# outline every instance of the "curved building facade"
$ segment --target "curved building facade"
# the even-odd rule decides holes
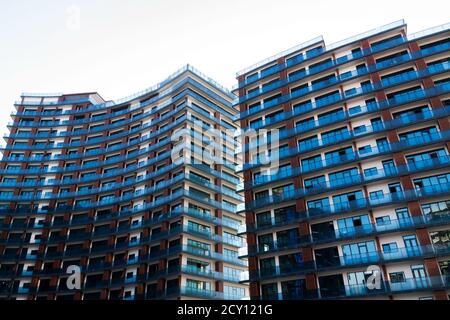
[[[238,258],[238,249],[246,245],[244,237],[236,236],[244,218],[236,209],[243,200],[236,192],[236,186],[242,179],[235,171],[234,150],[235,146],[233,117],[238,113],[232,106],[234,95],[190,66],[186,66],[163,82],[138,94],[115,102],[105,101],[96,93],[72,94],[23,94],[12,117],[0,167],[0,298],[11,299],[87,300],[92,299],[242,299],[249,295],[246,285],[240,283],[242,272],[246,270],[247,261]]]
[[[239,187],[245,194],[246,227],[239,231],[247,236],[248,248],[239,255],[249,259],[250,296],[255,299],[339,299],[343,298],[400,299],[448,299],[450,291],[450,173],[449,169],[450,133],[450,24],[411,35],[407,34],[405,22],[400,21],[331,45],[326,45],[322,38],[317,38],[238,73],[239,121],[242,129],[266,130],[279,137],[277,147],[262,152],[247,139],[244,145],[246,163],[238,169],[244,174],[245,183]],[[276,153],[277,165],[266,165],[261,158],[272,160]]]

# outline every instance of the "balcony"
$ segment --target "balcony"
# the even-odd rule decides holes
[[[444,290],[450,286],[450,285],[445,276],[440,277],[433,277],[411,278],[405,279],[401,282],[383,281],[380,284],[378,288],[369,289],[367,284],[351,285],[346,285],[341,287],[329,288],[321,288],[314,290],[299,290],[295,292],[275,293],[271,296],[261,297],[254,297],[255,299],[266,300],[287,300],[336,299],[366,297],[391,294],[401,294],[411,292],[434,290]]]
[[[246,80],[239,83],[239,89],[282,70],[295,66],[309,59],[316,57],[343,45],[348,44],[352,41],[357,42],[355,41],[361,40],[355,37],[352,40],[340,42],[329,46],[325,49],[322,47],[310,51],[306,53],[299,54],[293,58],[287,60],[285,63],[267,68],[265,72],[262,72],[251,77],[249,76]],[[338,58],[336,61],[332,61],[332,63],[337,65],[361,58],[364,56],[400,45],[406,42],[406,39],[400,38],[365,49],[359,52]],[[316,38],[306,43],[303,47],[307,45],[311,46],[316,43],[319,43],[324,40],[320,38]],[[249,69],[260,67],[261,63],[257,65],[247,69],[244,72],[249,72]],[[368,37],[373,34],[368,33],[365,37]],[[282,54],[288,54],[293,52],[289,51]],[[263,62],[268,63],[270,59],[268,59]],[[239,74],[244,74],[241,71]],[[300,48],[296,49],[300,51]]]
[[[344,269],[349,268],[355,268],[375,264],[381,264],[412,260],[419,258],[423,259],[428,257],[445,256],[450,253],[450,243],[447,244],[438,246],[434,245],[410,247],[406,248],[398,248],[393,252],[388,253],[377,251],[351,255],[336,256],[331,260],[317,261],[306,261],[296,266],[276,266],[269,268],[257,270],[250,270],[248,279],[241,282],[256,281],[309,273]]]
[[[324,169],[324,164],[329,167],[345,163],[356,161],[360,159],[364,159],[379,155],[401,151],[420,145],[424,145],[431,144],[446,140],[450,137],[450,131],[443,131],[441,132],[433,133],[425,136],[408,139],[392,143],[388,143],[381,148],[375,147],[371,147],[370,152],[363,152],[359,151],[337,157],[336,156],[328,158],[325,162],[322,161],[308,167],[302,169],[304,173]],[[301,153],[299,147],[295,147],[281,150],[272,157],[266,160],[270,162],[274,159],[280,160],[291,157]],[[331,144],[325,145],[327,144],[320,143],[302,147],[303,152],[308,151],[318,150],[326,146],[341,144],[344,141],[336,141]],[[263,166],[262,162],[257,161],[238,166],[236,171],[251,170]]]
[[[444,51],[450,49],[450,44],[445,44],[436,47],[434,50],[429,50],[419,51],[409,54],[378,63],[373,65],[369,65],[367,69],[363,70],[359,70],[351,74],[345,73],[336,80],[320,86],[316,88],[310,87],[300,95],[304,95],[331,85],[337,84],[350,78],[354,78],[368,73],[378,71],[403,63],[428,56],[435,53]],[[332,62],[319,67],[317,70],[308,70],[287,80],[282,80],[275,84],[270,86],[271,90],[275,90],[293,82],[325,70],[330,69],[342,63],[345,63],[349,60],[341,60],[340,63]],[[259,90],[257,93],[253,92],[248,95],[240,97],[237,104],[245,102],[267,92],[269,90]],[[264,106],[260,110],[256,109],[241,112],[239,116],[235,118],[236,120],[245,118],[263,109],[271,107],[272,106]],[[421,71],[414,76],[425,76],[421,73],[427,73],[442,72],[442,69],[429,68],[427,71]],[[394,46],[398,45],[400,40],[396,40],[391,43]],[[362,54],[356,54],[353,58],[361,58]],[[414,77],[402,79],[405,81],[411,81]],[[298,95],[294,96],[291,95],[291,99],[299,96]],[[386,83],[386,85],[391,85],[395,83]],[[280,102],[285,102],[286,98],[284,98]]]
[[[285,151],[279,150],[274,150],[277,156],[281,158],[292,152],[298,153],[301,152],[308,152],[328,146],[332,146],[339,143],[385,131],[416,123],[447,116],[450,115],[450,108],[444,107],[437,110],[428,110],[419,114],[408,115],[392,120],[384,122],[378,125],[367,125],[358,130],[348,130],[345,132],[337,134],[329,138],[318,138],[311,142],[304,143],[295,148],[291,148]],[[305,126],[297,126],[296,128],[284,130],[279,134],[279,140],[282,141],[289,138],[307,133],[314,129],[323,128],[324,124],[319,121],[315,121]],[[259,141],[257,142],[253,141],[239,149],[235,152],[241,152],[243,149],[246,152],[255,151],[260,145]],[[337,124],[339,122],[339,118],[347,116],[342,112],[341,115],[335,119]]]
[[[110,101],[105,103],[92,105],[85,109],[68,112],[67,114],[75,114],[91,112],[111,108],[115,106],[124,105],[124,104],[132,101],[144,96],[149,93],[160,89],[164,85],[177,78],[183,73],[189,71],[223,92],[231,98],[234,96],[229,91],[212,80],[193,67],[188,65],[176,72],[166,80],[155,86],[131,96],[115,101]],[[142,103],[138,103],[137,107],[130,108],[126,111],[131,112],[149,105],[161,100],[164,100],[167,96],[171,96],[178,89],[186,84],[190,84],[203,91],[209,90],[199,82],[188,76],[187,78],[173,85],[171,89],[166,90],[157,96]],[[230,105],[229,102],[218,95],[214,93],[208,93],[226,105]],[[165,107],[161,105],[157,109],[153,111],[154,113],[159,112]],[[17,102],[16,105],[21,105],[21,102]],[[171,103],[167,103],[169,106]]]

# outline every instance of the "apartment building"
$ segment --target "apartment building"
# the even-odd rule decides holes
[[[243,142],[244,162],[237,170],[244,175],[244,182],[239,188],[245,195],[245,208],[237,211],[246,213],[246,226],[239,232],[247,236],[248,248],[240,252],[241,257],[248,258],[250,293],[252,299],[412,299],[449,299],[450,287],[450,173],[449,169],[450,133],[450,24],[408,35],[405,21],[399,21],[328,46],[320,37],[267,59],[238,73],[237,102],[240,112],[235,118],[243,130],[253,129],[262,133],[258,140],[248,138]],[[261,141],[267,141],[268,150],[260,150]],[[266,162],[277,158],[271,165]]]
[[[0,299],[38,300],[157,299],[242,299],[249,296],[247,284],[240,284],[242,271],[247,270],[247,261],[238,258],[238,249],[246,245],[245,238],[237,235],[238,229],[245,221],[244,215],[237,212],[237,206],[244,201],[235,188],[243,179],[236,173],[234,152],[235,144],[233,118],[238,111],[231,105],[236,96],[192,67],[188,65],[154,87],[118,101],[106,101],[97,93],[65,94],[23,94],[12,116],[0,166]]]

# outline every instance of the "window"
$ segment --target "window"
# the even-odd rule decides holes
[[[192,247],[194,249],[200,249],[195,251],[203,252],[203,254],[209,254],[209,252],[211,249],[211,245],[207,243],[205,243],[190,239],[188,239],[187,243],[188,247]]]
[[[272,224],[270,211],[266,212],[265,212],[257,214],[256,217],[258,227],[269,226]]]
[[[326,185],[325,176],[323,175],[321,176],[304,180],[304,183],[305,189],[316,189],[326,187]]]
[[[188,221],[188,226],[189,230],[196,232],[208,234],[212,233],[211,232],[211,228],[208,226],[203,225],[196,223],[192,221]]]
[[[296,104],[293,107],[294,111],[294,115],[295,114],[303,113],[312,109],[312,104],[310,100]]]
[[[442,274],[444,276],[448,279],[450,279],[450,260],[446,260],[446,261],[439,262],[439,266]]]
[[[224,266],[224,277],[225,275],[226,279],[235,280],[241,280],[241,277],[242,271],[238,269],[227,266]]]
[[[282,294],[283,300],[291,300],[298,299],[296,300],[303,298],[306,291],[306,281],[303,279],[298,279],[296,280],[281,282]]]
[[[266,275],[271,275],[275,273],[275,258],[273,257],[270,258],[260,259],[260,271],[261,275],[265,276]]]
[[[287,247],[297,243],[299,237],[298,228],[293,228],[295,229],[291,229],[277,232],[277,240],[278,246],[279,248],[283,247]]]
[[[253,104],[249,106],[249,111],[250,113],[255,112],[260,109],[261,109],[261,103],[259,102],[254,104]]]
[[[330,93],[329,93],[315,98],[316,103],[318,107],[319,107],[332,103],[339,101],[341,98],[340,92],[339,91],[335,91]]]
[[[376,167],[372,167],[372,168],[365,169],[364,171],[364,175],[367,177],[372,177],[377,175],[378,173],[378,169]]]
[[[389,274],[390,281],[393,283],[397,283],[406,282],[405,273],[403,272],[394,272]]]
[[[325,132],[321,134],[322,142],[324,144],[330,144],[338,142],[342,140],[348,139],[350,136],[347,126],[342,128],[336,129],[331,131]]]
[[[362,147],[361,146],[358,150],[361,155],[367,154],[372,152],[372,146],[368,145]]]
[[[207,262],[195,259],[188,258],[186,264],[190,271],[191,270],[201,272],[210,272],[211,267],[209,262]],[[172,262],[172,265],[174,265],[174,262]]]
[[[295,253],[291,254],[279,256],[280,271],[283,273],[286,273],[295,271],[303,267],[303,257],[302,253]]]
[[[269,284],[265,284],[261,285],[262,298],[265,300],[277,300],[278,298],[278,292],[277,283],[271,283]]]
[[[386,138],[376,139],[377,147],[379,152],[386,152],[390,150],[390,148],[388,140]]]
[[[385,253],[390,253],[397,252],[398,248],[398,247],[397,243],[393,242],[394,243],[383,244],[382,246],[384,254]]]
[[[450,173],[448,174],[444,174],[436,176],[428,177],[414,180],[414,184],[417,190],[418,189],[424,189],[425,191],[428,189],[433,190],[439,186],[444,185],[442,186],[446,186],[449,184],[450,180]]]
[[[298,143],[299,150],[302,151],[309,150],[319,146],[319,141],[317,136],[313,136],[311,137],[299,140]]]
[[[344,245],[343,244],[342,249],[344,256],[344,258],[347,257],[366,255],[366,254],[376,252],[375,243],[374,241],[370,241],[366,242],[363,242],[354,244]]]
[[[376,220],[376,224],[379,226],[390,225],[391,223],[391,221],[390,216],[383,216],[381,217],[377,217]]]
[[[279,167],[278,171],[278,175],[281,176],[285,177],[286,176],[290,176],[292,173],[292,168],[291,164],[287,164]]]
[[[277,209],[276,208],[274,212],[275,218],[275,223],[282,223],[288,221],[292,221],[292,220],[295,216],[296,210],[296,206],[292,206],[283,208]]]
[[[245,290],[244,288],[226,285],[224,285],[224,291],[225,299],[239,300],[245,297]]]
[[[325,198],[316,200],[310,201],[308,201],[308,209],[319,209],[326,208],[330,206],[329,199],[330,198]]]
[[[352,147],[348,147],[340,149],[334,151],[325,153],[325,158],[327,165],[329,165],[339,163],[343,161],[347,161],[352,159],[354,158],[353,149]]]
[[[291,92],[292,96],[297,97],[301,95],[305,94],[309,91],[308,87],[309,88],[307,83],[297,86],[291,89]]]
[[[443,246],[441,247],[446,248],[450,242],[450,230],[446,230],[442,231],[434,232],[430,233],[430,236],[433,244],[436,245]]]
[[[406,236],[403,236],[403,240],[406,248],[408,251],[414,253],[414,251],[415,250],[411,251],[407,249],[413,249],[417,248],[418,246],[418,244],[417,239],[415,235],[410,235]]]
[[[383,166],[384,172],[386,176],[395,175],[397,172],[395,164],[393,160],[386,160],[381,162]]]
[[[303,159],[301,161],[302,170],[305,171],[309,171],[323,167],[322,166],[322,160],[321,155],[317,155],[309,158]]]
[[[356,192],[352,192],[335,196],[333,196],[333,202],[336,210],[337,209],[349,209],[353,206],[358,205],[363,202],[360,200],[364,200],[363,192],[361,191],[354,191]]]
[[[356,228],[360,228],[366,226],[370,226],[370,222],[369,217],[368,215],[361,215],[363,216],[359,216],[341,219],[337,220],[337,223],[339,231],[351,231],[355,229]]]
[[[384,198],[384,194],[382,190],[377,190],[379,191],[370,192],[370,199],[373,200],[377,200],[382,199]]]
[[[263,119],[261,118],[258,119],[250,121],[250,128],[255,129],[256,129],[260,128],[263,124]]]
[[[429,215],[429,216],[438,218],[447,216],[449,215],[450,207],[450,200],[448,201],[443,201],[425,204],[422,205],[422,210],[425,215]]]
[[[238,236],[225,231],[223,233],[223,241],[229,244],[235,245],[241,247],[243,242],[241,237]]]
[[[186,279],[186,287],[195,291],[200,290],[210,291],[211,289],[211,284],[208,282],[201,281],[189,279]]]
[[[417,143],[422,143],[425,141],[430,141],[432,136],[433,135],[437,135],[438,131],[436,127],[429,127],[431,128],[427,128],[405,133],[399,135],[400,139],[400,141],[404,141],[408,140],[409,142],[414,144]]]
[[[360,178],[359,176],[359,172],[357,168],[350,168],[352,169],[343,170],[338,172],[334,172],[329,174],[330,185],[331,187],[335,187],[348,184],[353,183],[359,182]]]
[[[263,102],[265,107],[269,107],[274,105],[278,103],[279,99],[281,96],[281,94],[276,94],[276,95],[266,98]]]
[[[223,250],[223,256],[229,260],[238,260],[238,251],[233,250],[225,248]]]
[[[408,209],[409,208],[399,208],[395,210],[397,211],[396,212],[397,218],[400,222],[402,221],[409,220],[410,216]]]
[[[290,185],[287,185],[275,188],[272,191],[272,193],[275,199],[281,198],[280,199],[288,198],[294,196],[294,185],[292,184],[288,184]]]
[[[374,118],[376,119],[371,119],[370,122],[372,129],[372,131],[378,131],[383,130],[384,127],[383,122],[381,119],[382,118]]]
[[[333,122],[344,119],[345,118],[345,114],[342,108],[338,108],[340,109],[337,109],[324,113],[318,115],[318,119],[319,125],[323,125],[328,123]]]
[[[314,117],[312,117],[307,119],[299,121],[296,124],[296,129],[299,131],[306,131],[314,128],[315,126],[315,122]]]
[[[393,113],[393,118],[396,119],[401,119],[407,123],[413,120],[417,119],[417,116],[426,114],[429,112],[429,108],[427,105],[423,106],[422,106],[414,108],[399,112],[395,113]],[[410,68],[413,70],[415,69]]]
[[[267,190],[263,191],[255,193],[255,200],[267,198],[269,196],[269,192],[270,191]]]
[[[207,193],[199,190],[195,188],[189,187],[189,191],[192,195],[206,200],[210,199],[210,195]]]
[[[354,115],[359,113],[363,111],[362,110],[361,106],[357,105],[359,106],[356,106],[349,108],[349,115]]]
[[[366,132],[367,131],[366,126],[367,125],[362,125],[360,126],[354,127],[353,130],[354,134],[361,134]]]

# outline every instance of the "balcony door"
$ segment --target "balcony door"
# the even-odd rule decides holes
[[[415,288],[420,288],[418,289],[426,288],[429,286],[428,279],[426,273],[426,271],[423,265],[413,265],[415,266],[411,266],[411,268],[413,276]]]
[[[412,235],[408,236],[404,236],[403,238],[405,246],[405,249],[408,256],[416,256],[420,255],[420,248],[418,244],[417,239],[415,235]]]

